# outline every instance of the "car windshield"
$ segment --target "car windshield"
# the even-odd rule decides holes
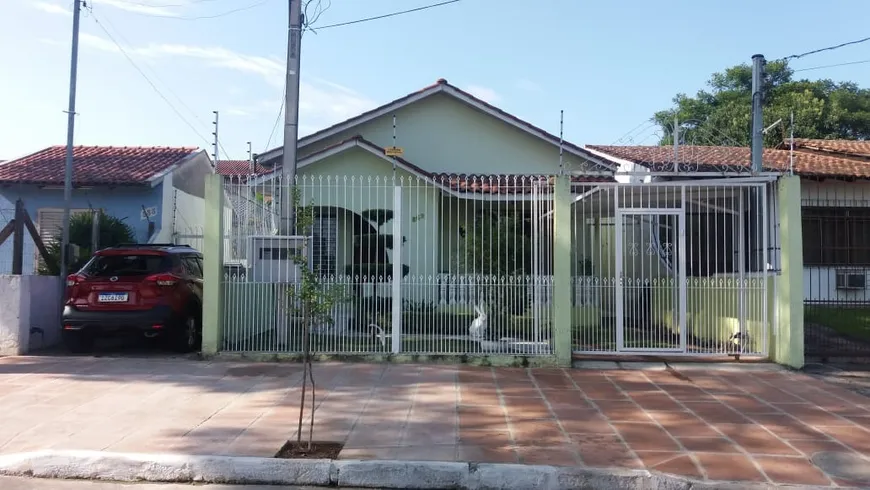
[[[143,255],[132,254],[128,255],[116,255],[96,256],[83,268],[83,272],[87,275],[92,277],[121,276],[137,276],[154,274],[169,271],[171,268],[171,261],[169,257],[165,255]]]

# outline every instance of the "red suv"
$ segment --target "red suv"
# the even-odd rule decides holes
[[[98,251],[80,271],[68,276],[62,321],[64,342],[69,350],[79,353],[90,351],[96,337],[116,335],[138,335],[150,338],[161,337],[173,350],[184,352],[199,350],[201,343],[202,293],[203,275],[201,254],[189,246],[169,244],[137,244],[119,246]]]

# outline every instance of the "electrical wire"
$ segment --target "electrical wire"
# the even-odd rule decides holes
[[[270,135],[266,144],[264,148],[263,153],[264,153],[270,149],[271,143],[275,135],[281,116],[283,113],[285,105],[286,93],[286,82],[284,92],[282,95],[280,107],[273,125]]]
[[[303,17],[306,29],[310,29],[314,27],[324,12],[325,12],[331,8],[332,4],[331,0],[326,0],[326,3],[324,7],[324,0],[307,0],[304,6],[303,13]],[[308,10],[311,4],[315,2],[314,9],[310,15]]]
[[[184,123],[198,136],[209,145],[213,143],[200,133],[181,113],[163,93],[159,89],[154,83],[134,61],[123,47],[106,28],[92,12],[90,16],[101,30],[104,32],[109,39],[120,51],[123,55],[134,68],[146,81],[157,94]]]
[[[866,59],[868,60],[864,60],[848,62],[835,64],[818,66],[811,67],[792,70],[795,72],[799,72],[815,70],[827,68],[831,68],[836,67],[854,65],[861,64],[870,63],[870,59]]]
[[[129,0],[115,0],[116,2],[121,3],[138,6],[156,8],[165,8],[188,7],[186,6],[197,4],[209,2],[221,1],[223,0],[189,0],[188,2],[181,4],[163,4],[159,5],[155,4],[140,2]]]
[[[799,54],[789,55],[776,61],[787,61],[793,59],[798,59],[809,55],[816,54],[822,52],[835,50],[844,47],[852,45],[859,44],[870,41],[870,37],[868,37],[861,39],[847,42],[836,45],[818,49]]]
[[[448,0],[442,2],[423,6],[407,10],[399,11],[381,15],[344,22],[327,25],[317,28],[319,30],[345,26],[367,22],[401,15],[426,10],[459,2],[462,0]]]
[[[168,83],[161,79],[158,74],[152,71],[150,75],[164,86],[167,92],[174,97],[179,104],[198,122],[203,129],[208,130],[210,129],[210,124],[205,123],[194,110],[189,107],[179,95],[172,90]],[[118,39],[129,46],[133,44],[121,34],[121,30],[116,28],[108,19],[104,18],[103,22],[110,30],[114,32]],[[89,9],[90,14],[93,15],[93,10],[91,6]]]
[[[129,12],[133,15],[137,15],[141,16],[176,20],[189,21],[215,19],[231,15],[240,12],[253,9],[269,2],[271,0],[262,0],[252,4],[216,14],[211,15],[189,16],[179,16],[158,14],[141,12]],[[158,8],[154,5],[143,5],[145,6]],[[182,5],[174,5],[178,7]]]

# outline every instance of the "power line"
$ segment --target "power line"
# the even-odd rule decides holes
[[[115,0],[119,3],[121,3],[138,6],[156,8],[166,8],[185,7],[191,5],[202,3],[220,1],[222,0],[191,0],[186,3],[180,4],[164,4],[160,5],[148,3],[139,2],[130,0]]]
[[[274,137],[283,112],[285,106],[286,88],[286,82],[284,92],[282,96],[280,107],[275,120],[269,137],[263,152],[268,151],[272,141]]]
[[[377,20],[425,10],[459,2],[462,0],[448,0],[442,2],[428,5],[407,10],[399,11],[381,15],[328,25],[317,28],[318,30],[345,26]]]
[[[865,60],[855,61],[842,63],[827,65],[817,66],[792,70],[795,72],[809,71],[814,70],[828,68],[838,67],[842,66],[855,65],[859,64],[870,63],[870,59]]]
[[[844,47],[848,46],[862,43],[870,41],[870,37],[868,37],[861,39],[847,42],[836,45],[818,49],[799,54],[792,55],[782,58],[777,61],[786,61],[788,60],[802,58],[802,57],[826,51],[830,51],[838,49]]]
[[[269,2],[269,0],[261,0],[261,1],[242,7],[237,8],[220,13],[211,15],[191,16],[181,16],[157,14],[141,12],[129,12],[132,14],[142,16],[186,21],[205,20],[219,18],[255,8],[263,5]],[[157,8],[158,6],[153,5],[139,4],[144,6]],[[183,6],[181,5],[166,5],[163,7],[178,6]]]
[[[167,92],[174,97],[179,104],[203,127],[201,128],[208,130],[209,126],[204,122],[194,110],[190,108],[178,94],[173,91],[170,85],[160,78],[158,74],[152,71],[151,76],[165,86]],[[111,29],[120,40],[128,45],[132,45],[132,43],[121,34],[121,30],[116,28],[108,19],[104,19],[104,23]],[[93,14],[92,9],[89,9],[92,16]]]
[[[103,25],[95,15],[91,11],[91,16],[98,26],[115,45],[134,68],[146,81],[157,94],[188,127],[208,145],[212,143],[200,133],[176,108],[166,96],[162,93],[148,76],[144,73],[121,45]]]

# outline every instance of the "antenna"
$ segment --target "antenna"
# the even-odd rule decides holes
[[[793,110],[790,114],[790,141],[789,164],[789,171],[792,176],[794,172],[794,115]]]
[[[219,155],[219,139],[218,134],[219,116],[219,112],[215,110],[216,111],[212,111],[214,115],[214,119],[213,123],[214,127],[214,131],[211,133],[214,135],[213,150],[213,164],[216,169],[218,165]]]
[[[396,148],[397,132],[396,128],[397,126],[397,118],[395,114],[393,114],[392,121],[392,128],[393,132],[392,137],[392,144],[393,148]],[[393,168],[393,175],[395,178],[396,170],[396,161],[394,157],[392,162]]]
[[[774,128],[782,123],[782,118],[780,118],[769,126],[762,130],[762,134],[767,134]]]
[[[559,173],[560,175],[565,173],[564,163],[563,159],[565,138],[565,110],[563,109],[559,111]]]

